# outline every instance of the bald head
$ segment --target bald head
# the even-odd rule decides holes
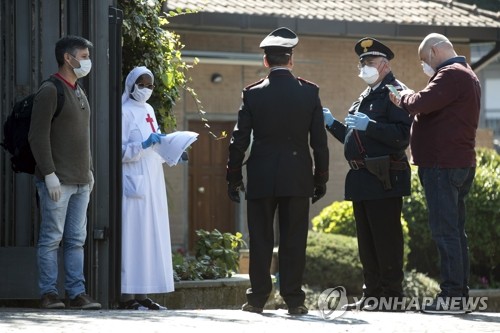
[[[457,56],[452,44],[447,37],[441,34],[435,33],[431,33],[424,38],[420,45],[418,49],[420,60],[427,63],[434,68],[443,62],[449,59]]]

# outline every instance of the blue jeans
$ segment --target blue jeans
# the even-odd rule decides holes
[[[88,184],[76,185],[61,185],[61,197],[58,202],[53,201],[50,197],[44,182],[37,179],[35,182],[40,200],[41,222],[38,243],[38,256],[39,286],[41,295],[48,293],[58,294],[57,286],[58,268],[58,252],[59,246],[62,240],[65,277],[65,285],[66,296],[72,299],[85,291],[83,268],[84,264],[84,251],[83,247],[86,237],[87,219],[86,215],[90,194],[90,188]]]
[[[468,296],[469,266],[469,259],[467,237],[465,230],[465,198],[471,188],[475,174],[475,167],[450,169],[419,167],[419,177],[425,193],[429,215],[429,224],[433,240],[435,241],[440,255],[441,295],[447,297]]]

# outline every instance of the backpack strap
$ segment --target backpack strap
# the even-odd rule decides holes
[[[65,102],[65,98],[63,85],[61,81],[55,78],[54,76],[50,76],[46,81],[48,81],[52,82],[55,86],[57,90],[57,103],[56,112],[55,112],[52,120],[58,116],[62,110],[63,107]]]

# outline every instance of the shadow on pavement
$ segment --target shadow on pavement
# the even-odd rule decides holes
[[[459,315],[453,316],[464,320],[476,322],[482,322],[489,323],[487,322],[495,323],[499,323],[500,325],[500,318],[497,316],[493,316],[479,313],[474,313],[462,315]]]

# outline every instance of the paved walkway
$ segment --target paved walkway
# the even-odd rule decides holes
[[[272,332],[297,332],[306,333],[339,332],[345,333],[360,332],[500,332],[500,313],[477,312],[464,315],[428,315],[416,312],[396,313],[368,312],[347,312],[342,317],[324,321],[318,311],[312,311],[306,316],[297,317],[289,316],[285,310],[265,310],[263,314],[250,313],[239,310],[188,310],[142,311],[109,310],[91,311],[55,310],[49,311],[36,309],[0,308],[0,333],[18,332],[49,333],[73,333],[90,332],[94,333],[137,332],[151,333],[180,332],[233,332],[237,333],[250,332],[257,333]]]

